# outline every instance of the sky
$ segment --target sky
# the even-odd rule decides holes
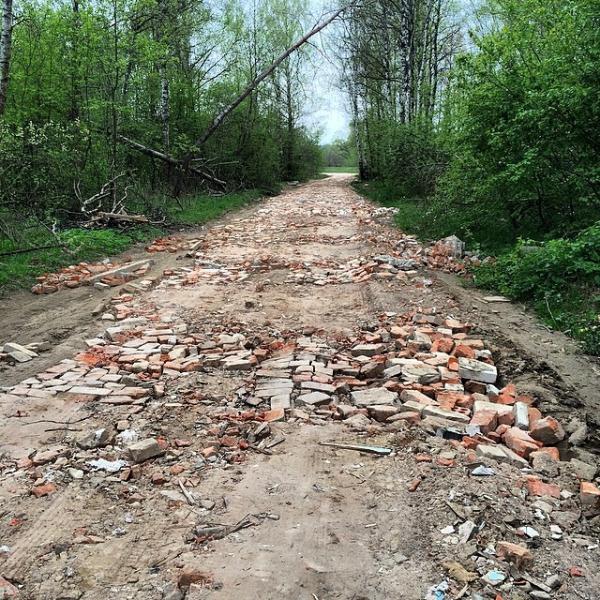
[[[338,68],[335,63],[333,55],[326,47],[332,42],[330,36],[325,29],[315,40],[311,66],[312,77],[307,78],[306,87],[306,96],[307,100],[302,121],[311,131],[319,131],[321,135],[321,143],[326,144],[338,139],[346,139],[349,134],[350,115],[348,110],[347,99],[340,86]],[[331,5],[331,0],[311,0],[310,12],[313,24]]]

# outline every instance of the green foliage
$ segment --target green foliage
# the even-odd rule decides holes
[[[296,37],[305,25],[306,1],[259,0],[253,13],[244,2],[232,0],[222,9],[199,1],[99,0],[93,3],[46,0],[26,0],[18,3],[6,111],[0,118],[0,210],[35,216],[67,226],[82,217],[80,200],[75,193],[76,187],[84,199],[95,195],[107,181],[118,175],[116,197],[120,199],[128,188],[127,207],[131,209],[140,199],[135,195],[195,194],[204,189],[200,177],[181,177],[177,170],[120,142],[120,134],[158,151],[180,158],[190,152],[201,156],[207,168],[229,183],[229,189],[252,188],[275,191],[283,179],[309,179],[320,171],[320,155],[316,139],[301,126],[305,52],[294,54],[232,114],[203,149],[193,144],[218,113],[235,99],[246,84]],[[103,208],[111,210],[113,196],[105,198]]]
[[[169,214],[171,220],[175,223],[185,225],[193,225],[202,224],[208,221],[216,218],[227,212],[240,208],[255,200],[259,199],[261,195],[258,190],[249,190],[242,192],[229,194],[222,196],[203,196],[189,197],[184,200],[182,210],[173,208]]]
[[[423,238],[437,237],[428,220],[426,209],[422,200],[414,198],[406,198],[397,189],[394,182],[374,180],[367,182],[355,182],[353,186],[357,192],[369,198],[374,202],[383,206],[396,208],[398,212],[395,216],[394,220],[397,226],[406,233],[413,234]]]
[[[481,35],[471,36],[477,50],[460,58],[454,72],[442,127],[444,142],[451,159],[449,168],[438,184],[434,212],[462,225],[462,231],[485,243],[493,242],[493,234],[513,240],[518,236],[562,235],[574,233],[600,217],[600,2],[596,0],[491,0],[487,8],[499,25]]]
[[[479,286],[497,290],[511,298],[532,303],[545,321],[554,328],[567,331],[582,342],[587,352],[600,355],[600,222],[582,231],[574,240],[554,239],[541,244],[528,240],[522,240],[510,251],[476,269],[474,275],[474,281]]]
[[[356,171],[358,160],[356,146],[353,136],[349,136],[346,140],[339,139],[327,144],[321,146],[324,166],[327,171],[332,172],[331,168],[351,168]],[[347,171],[338,171],[342,173]]]
[[[24,254],[0,257],[0,290],[31,285],[35,276],[56,270],[64,266],[83,261],[95,261],[125,251],[134,244],[154,237],[161,232],[154,228],[145,228],[126,232],[122,232],[108,229],[98,230],[67,229],[58,236],[58,241],[66,247],[69,252],[59,248],[52,248]],[[47,230],[30,228],[26,237],[28,247],[51,245],[57,241]],[[23,248],[5,239],[0,242],[0,254]]]

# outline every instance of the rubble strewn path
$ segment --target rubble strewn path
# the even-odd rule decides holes
[[[600,511],[593,409],[598,396],[582,395],[551,365],[557,337],[548,343],[548,362],[541,364],[509,344],[510,330],[489,334],[470,303],[456,298],[437,270],[456,271],[461,265],[439,247],[427,248],[390,226],[389,210],[376,208],[353,193],[347,176],[337,176],[294,188],[210,226],[192,239],[157,243],[151,250],[170,250],[140,284],[100,291],[106,308],[85,324],[86,340],[71,338],[72,355],[50,353],[37,373],[35,359],[16,367],[0,394],[0,597],[52,600],[250,598],[330,599],[598,598]],[[84,294],[81,289],[63,289],[35,301],[56,303],[61,294]],[[598,390],[591,365],[584,385]]]

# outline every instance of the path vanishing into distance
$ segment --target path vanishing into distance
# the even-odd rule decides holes
[[[391,211],[376,207],[353,192],[349,175],[337,175],[289,189],[204,227],[128,254],[138,267],[138,278],[118,286],[118,279],[37,296],[24,292],[1,299],[0,342],[41,343],[46,352],[0,370],[0,597],[43,600],[276,599],[321,600],[599,598],[600,491],[596,487],[600,393],[597,366],[576,353],[574,344],[558,333],[549,332],[519,306],[487,298],[448,273],[457,262],[393,228]]]

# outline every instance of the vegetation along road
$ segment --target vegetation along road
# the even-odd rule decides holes
[[[0,598],[31,600],[367,599],[448,600],[597,600],[600,587],[600,225],[599,164],[600,0],[227,0],[0,0]]]

